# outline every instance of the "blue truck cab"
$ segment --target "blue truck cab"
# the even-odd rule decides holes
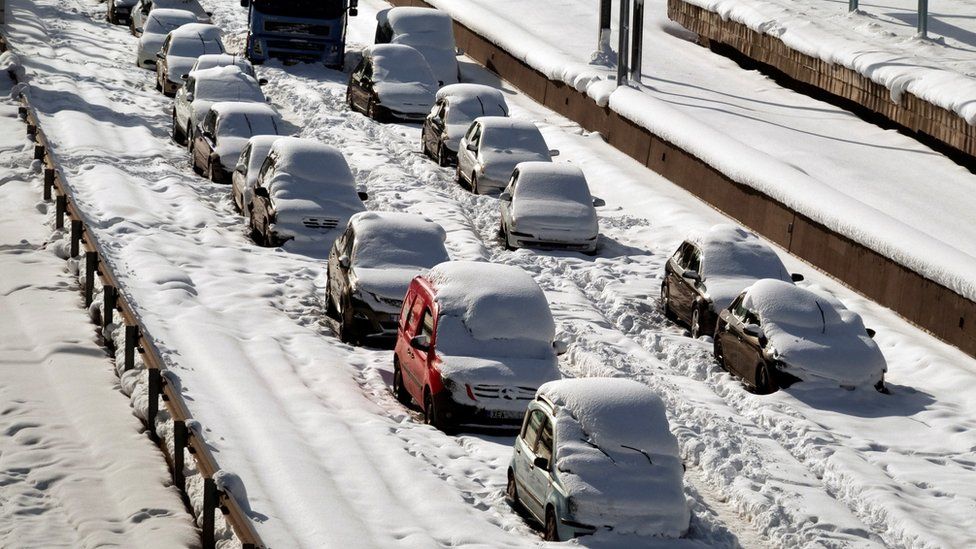
[[[241,0],[241,5],[248,8],[248,32],[246,46],[246,56],[252,63],[259,64],[270,58],[308,62],[321,62],[331,68],[342,68],[344,61],[344,52],[347,17],[357,15],[358,0]]]

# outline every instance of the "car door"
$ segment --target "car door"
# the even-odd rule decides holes
[[[744,325],[747,315],[747,310],[743,304],[745,294],[741,294],[730,307],[729,321],[723,334],[722,349],[726,359],[726,363],[729,369],[743,377],[749,374],[749,367],[746,363],[748,345],[744,338]]]
[[[502,220],[502,224],[507,228],[511,228],[512,220],[512,212],[513,204],[516,198],[519,175],[519,170],[515,169],[509,182],[508,186],[504,189],[503,193],[508,193],[509,199],[507,200],[500,200],[500,213]]]
[[[466,133],[460,145],[458,153],[458,169],[464,179],[470,183],[470,177],[475,168],[477,161],[476,155],[482,131],[482,125],[478,122],[473,122]]]
[[[545,516],[545,506],[552,481],[551,471],[554,437],[553,424],[548,416],[544,416],[543,424],[539,431],[539,435],[532,453],[532,459],[527,477],[526,489],[535,507],[536,516],[543,520]],[[538,459],[544,459],[547,464],[538,466],[533,463]]]
[[[168,35],[167,36],[157,55],[156,63],[157,71],[161,84],[162,83],[167,73],[167,65],[166,60],[172,39],[172,36]]]
[[[687,322],[691,321],[692,308],[698,294],[695,288],[697,281],[685,277],[685,274],[693,272],[698,273],[701,265],[701,252],[699,248],[687,241],[678,263],[675,277],[676,283],[671,289],[672,310],[681,318]]]
[[[424,335],[428,336],[428,342],[432,341],[434,321],[431,305],[426,296],[420,293],[408,320],[407,331],[407,344],[405,348],[406,357],[401,357],[401,368],[404,373],[404,383],[417,402],[423,403],[423,395],[427,382],[428,376],[429,356],[433,351],[431,347],[424,349],[413,346],[410,342],[416,336]]]
[[[193,160],[194,164],[204,170],[207,167],[209,156],[216,146],[216,112],[212,110],[203,118],[198,131],[194,131],[193,137],[194,141],[193,152]]]
[[[541,521],[544,517],[544,503],[532,487],[537,486],[537,482],[534,478],[536,469],[533,464],[535,456],[535,450],[541,430],[547,421],[546,413],[537,408],[530,411],[525,417],[522,430],[515,443],[515,458],[516,464],[514,472],[522,504]]]
[[[446,111],[446,100],[440,99],[434,105],[424,124],[423,136],[425,148],[435,154],[437,153],[440,142],[440,136],[442,135],[445,121]]]
[[[177,122],[184,132],[191,129],[189,126],[191,118],[192,106],[192,102],[195,92],[195,78],[190,76],[183,87],[178,91],[174,102],[174,106]]]
[[[355,237],[352,225],[348,225],[344,233],[334,242],[329,258],[328,269],[329,276],[328,280],[329,288],[329,296],[338,311],[341,305],[344,296],[347,292],[349,274],[348,269],[342,267],[340,258],[344,257],[351,258],[351,252]]]
[[[247,176],[247,167],[249,163],[252,149],[252,144],[249,142],[243,149],[232,174],[232,186],[233,200],[242,211],[245,211],[246,206],[243,202],[243,194]]]
[[[268,190],[270,197],[270,190],[268,186],[273,175],[277,156],[273,151],[265,160],[260,169],[257,180],[255,182],[255,192],[253,193],[250,207],[251,211],[252,223],[255,227],[261,228],[266,226],[270,223],[271,215],[271,209],[270,198],[259,196],[256,189],[262,187]]]

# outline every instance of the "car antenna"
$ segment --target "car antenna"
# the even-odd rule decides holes
[[[822,334],[825,333],[826,327],[825,315],[823,310],[819,302],[819,300],[815,301],[815,302],[821,314],[822,320]]]

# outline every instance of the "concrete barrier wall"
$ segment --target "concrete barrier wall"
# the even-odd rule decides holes
[[[722,45],[755,62],[765,65],[795,81],[812,86],[829,95],[851,102],[899,126],[927,137],[963,156],[967,165],[976,165],[976,129],[955,113],[928,102],[908,92],[903,93],[900,103],[892,101],[889,89],[844,66],[830,63],[793,50],[776,37],[759,33],[740,23],[725,20],[719,15],[681,0],[668,0],[668,14],[671,19],[702,37],[702,43],[709,46]]]
[[[560,82],[554,82],[470,29],[455,21],[455,33],[458,44],[469,56],[547,107],[575,121],[588,130],[600,132],[611,145],[723,212],[874,301],[895,311],[911,322],[972,356],[976,356],[976,303],[892,260],[816,222],[752,188],[736,182],[698,158],[607,108],[598,106],[591,98]],[[420,0],[389,0],[393,5],[432,7]]]

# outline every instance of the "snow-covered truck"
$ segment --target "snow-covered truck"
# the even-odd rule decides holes
[[[358,0],[241,0],[241,6],[248,8],[248,32],[246,46],[246,57],[254,63],[261,63],[270,58],[311,62],[321,62],[331,68],[343,68],[347,17],[357,15]]]

